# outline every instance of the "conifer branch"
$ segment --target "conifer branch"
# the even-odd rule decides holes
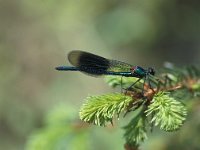
[[[159,126],[162,130],[171,132],[180,129],[186,119],[187,111],[185,105],[179,100],[184,101],[187,97],[187,100],[193,98],[191,97],[200,96],[200,69],[194,66],[187,67],[183,68],[177,68],[171,65],[170,67],[165,68],[161,71],[162,73],[156,76],[148,75],[149,82],[143,84],[144,80],[141,80],[131,88],[127,88],[137,80],[137,78],[132,78],[116,76],[112,76],[106,77],[106,82],[111,86],[115,88],[118,87],[123,87],[124,90],[123,93],[118,93],[96,96],[91,96],[86,98],[86,102],[81,108],[80,113],[80,117],[83,121],[101,126],[105,126],[107,122],[111,122],[116,114],[117,118],[123,111],[126,114],[131,112],[135,112],[136,110],[140,110],[138,114],[123,128],[125,132],[124,136],[126,141],[125,149],[137,149],[140,143],[147,138],[147,129],[153,125],[155,126]],[[187,96],[183,96],[183,94],[187,94]]]
[[[107,122],[111,122],[116,114],[118,118],[121,112],[125,110],[132,100],[132,98],[123,94],[117,93],[113,93],[111,94],[96,96],[90,96],[86,98],[86,102],[82,107],[80,111],[80,119],[86,122],[101,126],[105,126]]]
[[[138,114],[133,118],[132,119],[128,124],[129,125],[124,126],[123,128],[125,131],[124,138],[125,136],[126,142],[129,146],[132,145],[135,147],[136,145],[137,147],[140,142],[145,140],[146,138],[147,140],[147,135],[146,130],[147,132],[146,125],[146,117],[144,113],[144,108],[142,108]]]
[[[154,123],[155,127],[156,126],[160,125],[160,129],[167,131],[174,131],[178,129],[182,126],[184,121],[187,114],[187,111],[184,105],[180,102],[176,100],[172,97],[170,97],[169,93],[160,92],[156,94],[145,112],[147,117],[152,115],[151,123]]]

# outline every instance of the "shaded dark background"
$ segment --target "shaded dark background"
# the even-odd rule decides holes
[[[200,52],[200,1],[194,0],[193,1],[181,0],[162,1],[156,0],[151,1],[141,0],[126,0],[128,1],[106,0],[97,1],[87,0],[82,1],[78,0],[55,1],[57,0],[37,0],[33,1],[20,0],[16,1],[10,0],[0,0],[0,66],[1,70],[0,77],[0,145],[1,149],[12,150],[22,149],[26,143],[29,136],[36,130],[42,127],[45,114],[55,106],[61,103],[73,105],[77,111],[77,115],[84,98],[89,95],[100,94],[113,91],[103,82],[103,79],[89,77],[79,73],[69,72],[58,72],[53,69],[56,65],[69,64],[67,60],[67,53],[74,49],[80,49],[101,55],[105,57],[124,61],[134,65],[139,65],[145,67],[152,66],[158,70],[162,66],[164,62],[171,62],[179,66],[191,64],[199,64]],[[154,136],[152,141],[158,145],[166,145],[159,141],[161,137]],[[120,133],[117,138],[122,140]]]

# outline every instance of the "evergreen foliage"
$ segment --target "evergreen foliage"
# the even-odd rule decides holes
[[[70,106],[66,109],[64,105],[57,107],[48,114],[45,121],[45,127],[31,135],[28,141],[26,149],[29,150],[41,150],[46,149],[51,150],[58,149],[90,149],[90,143],[88,139],[89,135],[87,130],[88,124],[83,124],[85,122],[99,126],[105,126],[111,123],[114,127],[113,121],[116,117],[121,120],[121,116],[127,116],[131,117],[129,122],[123,126],[125,143],[124,148],[127,150],[137,150],[142,142],[148,138],[148,130],[152,131],[153,126],[158,126],[162,131],[171,132],[179,130],[187,120],[186,119],[189,110],[191,112],[194,104],[190,102],[200,95],[200,69],[194,66],[182,68],[177,68],[170,65],[170,67],[164,68],[159,75],[149,77],[151,86],[149,86],[149,82],[143,84],[143,80],[141,80],[131,88],[126,89],[138,79],[136,78],[123,78],[116,76],[112,76],[106,77],[106,82],[114,88],[119,87],[123,88],[120,93],[112,93],[101,95],[87,97],[79,112],[80,119],[84,122],[81,122],[74,118],[76,110],[72,110]],[[144,87],[144,94],[142,92]]]
[[[80,111],[80,119],[86,122],[91,123],[102,126],[103,125],[104,127],[107,122],[111,122],[112,124],[112,120],[115,114],[118,118],[119,116],[119,114],[127,108],[129,104],[132,100],[132,98],[119,93],[115,93],[117,94],[110,94],[98,96],[91,96],[86,99],[86,102],[82,107]]]
[[[151,103],[146,111],[145,111],[147,116],[153,115],[152,116],[151,123],[154,123],[155,127],[156,126],[160,125],[160,129],[167,131],[174,131],[180,128],[180,126],[182,126],[184,120],[186,119],[187,111],[184,105],[180,102],[176,100],[172,97],[170,97],[168,93],[159,92],[159,93],[155,95],[151,102]]]
[[[111,86],[115,88],[120,86],[123,87],[123,93],[118,93],[96,96],[91,96],[87,98],[80,111],[80,117],[83,121],[97,125],[101,126],[105,126],[107,122],[111,122],[116,114],[118,118],[121,112],[125,112],[125,114],[129,113],[133,111],[139,110],[139,113],[133,117],[129,123],[122,128],[125,132],[124,137],[126,141],[125,147],[126,149],[133,148],[137,149],[140,143],[147,138],[147,128],[154,126],[159,126],[161,130],[170,132],[178,130],[182,126],[186,119],[187,114],[187,110],[185,105],[183,101],[192,99],[194,97],[199,95],[200,91],[200,71],[197,67],[193,66],[182,68],[178,68],[171,65],[161,70],[162,73],[156,76],[150,76],[149,79],[151,86],[147,83],[143,84],[144,80],[141,80],[131,88],[126,89],[138,79],[136,78],[125,78],[113,76],[106,77],[106,82]],[[144,87],[144,93],[142,93]],[[188,96],[182,96],[186,94]]]

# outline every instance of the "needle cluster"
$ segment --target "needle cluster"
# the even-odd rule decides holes
[[[134,147],[138,147],[141,142],[147,138],[147,129],[157,126],[162,130],[170,132],[180,129],[186,120],[187,112],[186,105],[187,107],[187,101],[191,100],[195,97],[200,96],[200,69],[194,66],[187,67],[181,68],[177,68],[172,66],[162,69],[160,74],[156,76],[149,76],[149,82],[143,84],[144,80],[141,80],[131,88],[127,89],[126,88],[137,80],[136,78],[124,78],[113,76],[106,77],[106,82],[111,86],[115,88],[118,87],[123,87],[123,93],[118,93],[106,94],[98,96],[91,96],[86,98],[86,101],[81,108],[80,113],[80,117],[83,121],[104,127],[107,123],[111,122],[116,115],[119,118],[120,113],[126,116],[127,113],[133,114],[133,117],[129,123],[123,128],[125,132],[124,137],[126,141],[126,145],[130,145]]]

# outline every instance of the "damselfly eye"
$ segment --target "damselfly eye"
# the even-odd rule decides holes
[[[155,75],[155,70],[152,68],[148,68],[148,73],[152,75]]]
[[[131,67],[130,70],[131,73],[134,73],[136,69],[136,67]]]

